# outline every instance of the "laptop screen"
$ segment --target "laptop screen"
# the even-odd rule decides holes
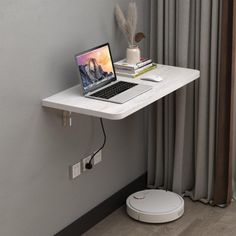
[[[76,62],[80,75],[81,80],[81,84],[85,93],[92,91],[97,88],[101,87],[111,81],[116,79],[110,51],[109,44],[105,44],[89,50],[85,52],[79,54],[75,56]]]

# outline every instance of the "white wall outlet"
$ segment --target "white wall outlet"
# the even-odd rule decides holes
[[[92,161],[92,164],[93,166],[101,162],[102,160],[102,151],[99,151],[94,157]],[[87,157],[82,160],[82,170],[83,172],[87,170],[85,166],[86,166],[86,165],[90,160],[92,156],[93,155],[91,155]]]
[[[95,155],[94,159],[94,163],[93,164],[95,165],[101,162],[102,160],[102,150],[101,150]]]
[[[81,165],[79,161],[78,163],[77,163],[73,165],[72,164],[71,171],[71,178],[74,179],[78,177],[81,173]]]
[[[87,157],[82,160],[82,170],[83,172],[87,170],[85,166],[90,160],[91,159],[91,155]],[[93,162],[92,163],[93,165]]]

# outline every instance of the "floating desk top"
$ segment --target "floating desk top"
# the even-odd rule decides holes
[[[42,106],[48,107],[76,113],[114,120],[122,119],[130,115],[154,102],[178,89],[195,80],[200,77],[200,72],[197,70],[161,65],[158,64],[156,69],[146,73],[134,79],[130,78],[123,77],[117,76],[118,80],[128,81],[143,84],[153,85],[152,89],[134,98],[123,104],[119,104],[83,97],[82,90],[80,85],[75,86],[66,90],[49,97],[42,100]],[[140,80],[140,78],[145,77],[154,73],[161,76],[164,79],[160,82],[153,82]]]

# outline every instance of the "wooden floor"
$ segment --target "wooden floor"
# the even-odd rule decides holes
[[[101,222],[84,234],[84,236],[159,236],[222,236],[236,236],[236,202],[233,202],[229,207],[225,208],[214,207],[198,202],[194,202],[187,198],[185,198],[185,212],[182,218],[176,221],[170,223],[162,224],[151,224],[141,223],[131,219],[126,215],[124,207],[119,209],[110,215]]]

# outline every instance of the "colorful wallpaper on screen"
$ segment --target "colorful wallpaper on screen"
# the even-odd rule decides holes
[[[109,51],[108,46],[103,46],[105,47],[100,48],[85,54],[78,57],[77,58],[77,64],[79,65],[83,64],[87,64],[90,58],[94,58],[96,59],[98,64],[100,64],[105,71],[109,72],[113,72],[113,68],[112,65]]]
[[[81,76],[82,83],[85,90],[90,88],[95,84],[101,83],[102,81],[110,79],[114,77],[114,73],[111,59],[108,46],[104,46],[104,47],[96,49],[92,51],[76,57],[77,63]]]

